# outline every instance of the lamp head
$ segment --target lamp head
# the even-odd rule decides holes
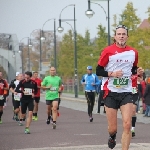
[[[88,18],[94,17],[92,16],[95,14],[93,10],[89,9],[85,12],[85,13]]]
[[[62,33],[64,29],[63,27],[58,27],[57,29],[59,33]]]

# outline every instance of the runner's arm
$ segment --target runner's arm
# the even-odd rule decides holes
[[[61,92],[62,92],[62,80],[60,78],[59,83],[59,87],[58,91]]]
[[[133,66],[131,71],[132,73],[132,75],[136,75],[137,73],[138,66],[137,68],[137,66]]]
[[[138,53],[139,52],[135,51],[135,60],[133,64],[132,70],[131,71],[133,75],[136,75],[137,73],[138,66],[137,68],[138,62]]]
[[[47,84],[46,78],[45,77],[42,83],[41,82],[41,87],[43,90],[47,90],[51,88],[53,86],[46,86]]]
[[[108,64],[109,60],[109,52],[108,51],[104,49],[102,52],[100,57],[98,61],[98,66],[96,68],[96,75],[99,76],[105,77],[109,77],[113,75],[113,72],[109,72],[105,71],[104,67]]]
[[[10,90],[12,93],[15,93],[15,89],[11,87]]]
[[[100,80],[99,80],[97,75],[95,75],[95,85],[99,85],[100,84]]]
[[[110,72],[106,71],[105,70],[103,66],[98,65],[96,68],[96,74],[97,76],[108,77],[114,77],[114,75],[115,77],[114,72]]]
[[[15,92],[20,93],[25,93],[21,90],[19,89],[23,87],[23,86],[21,81],[20,81],[15,90]]]
[[[35,81],[34,88],[34,95],[36,95],[38,91],[38,87],[36,82]]]
[[[85,84],[85,75],[83,75],[81,81],[80,80],[81,84]]]

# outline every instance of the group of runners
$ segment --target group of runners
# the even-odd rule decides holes
[[[45,96],[47,108],[47,113],[48,117],[46,121],[47,124],[51,124],[49,123],[52,122],[52,128],[56,130],[56,123],[57,117],[59,113],[58,111],[60,102],[60,96],[63,89],[62,84],[61,78],[57,76],[56,75],[56,71],[54,67],[50,67],[50,75],[44,78],[43,81],[38,77],[38,72],[33,72],[33,73],[28,71],[23,74],[18,72],[16,74],[16,78],[12,80],[9,86],[7,82],[2,77],[2,72],[0,72],[0,123],[2,123],[2,118],[4,102],[5,102],[4,97],[4,90],[10,90],[12,94],[13,114],[13,120],[17,121],[19,125],[19,126],[23,126],[25,124],[22,122],[26,121],[25,128],[25,134],[30,134],[30,130],[29,128],[32,120],[37,121],[38,119],[38,106],[40,99],[40,94],[41,89],[45,90]]]

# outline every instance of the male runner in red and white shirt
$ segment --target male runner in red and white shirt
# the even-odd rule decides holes
[[[123,126],[123,132],[121,141],[122,143],[122,150],[128,150],[129,148],[131,137],[131,133],[130,129],[131,127],[132,109],[133,105],[132,96],[132,83],[131,76],[137,73],[138,53],[135,49],[131,47],[126,45],[126,42],[128,38],[128,31],[127,27],[123,25],[120,25],[116,27],[116,29],[114,39],[115,39],[115,43],[110,46],[106,47],[103,51],[98,62],[98,65],[96,69],[96,74],[99,76],[103,76],[103,80],[102,85],[103,83],[104,97],[104,101],[108,123],[108,133],[109,131],[108,147],[112,149],[114,148],[116,144],[117,122],[117,112],[119,108],[120,108],[122,116]]]
[[[39,78],[38,77],[38,72],[33,72],[33,75],[32,80],[34,80],[37,84],[38,88],[38,92],[37,93],[34,97],[34,106],[33,115],[32,119],[35,121],[39,120],[38,119],[37,112],[38,114],[38,106],[40,99],[40,92],[41,84],[42,80]]]

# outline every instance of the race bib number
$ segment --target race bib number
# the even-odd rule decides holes
[[[122,88],[128,85],[129,79],[128,77],[124,77],[122,78],[115,78],[113,82],[113,85],[117,88]]]
[[[0,100],[3,100],[4,99],[3,95],[0,95]]]
[[[132,87],[132,92],[133,94],[137,93],[137,88],[136,87]]]
[[[28,88],[25,88],[24,91],[24,95],[32,95],[32,89]]]
[[[57,91],[57,87],[51,87],[50,90],[52,92],[56,92]]]
[[[20,101],[21,95],[22,94],[18,93],[15,95],[14,93],[14,100],[19,101]]]

